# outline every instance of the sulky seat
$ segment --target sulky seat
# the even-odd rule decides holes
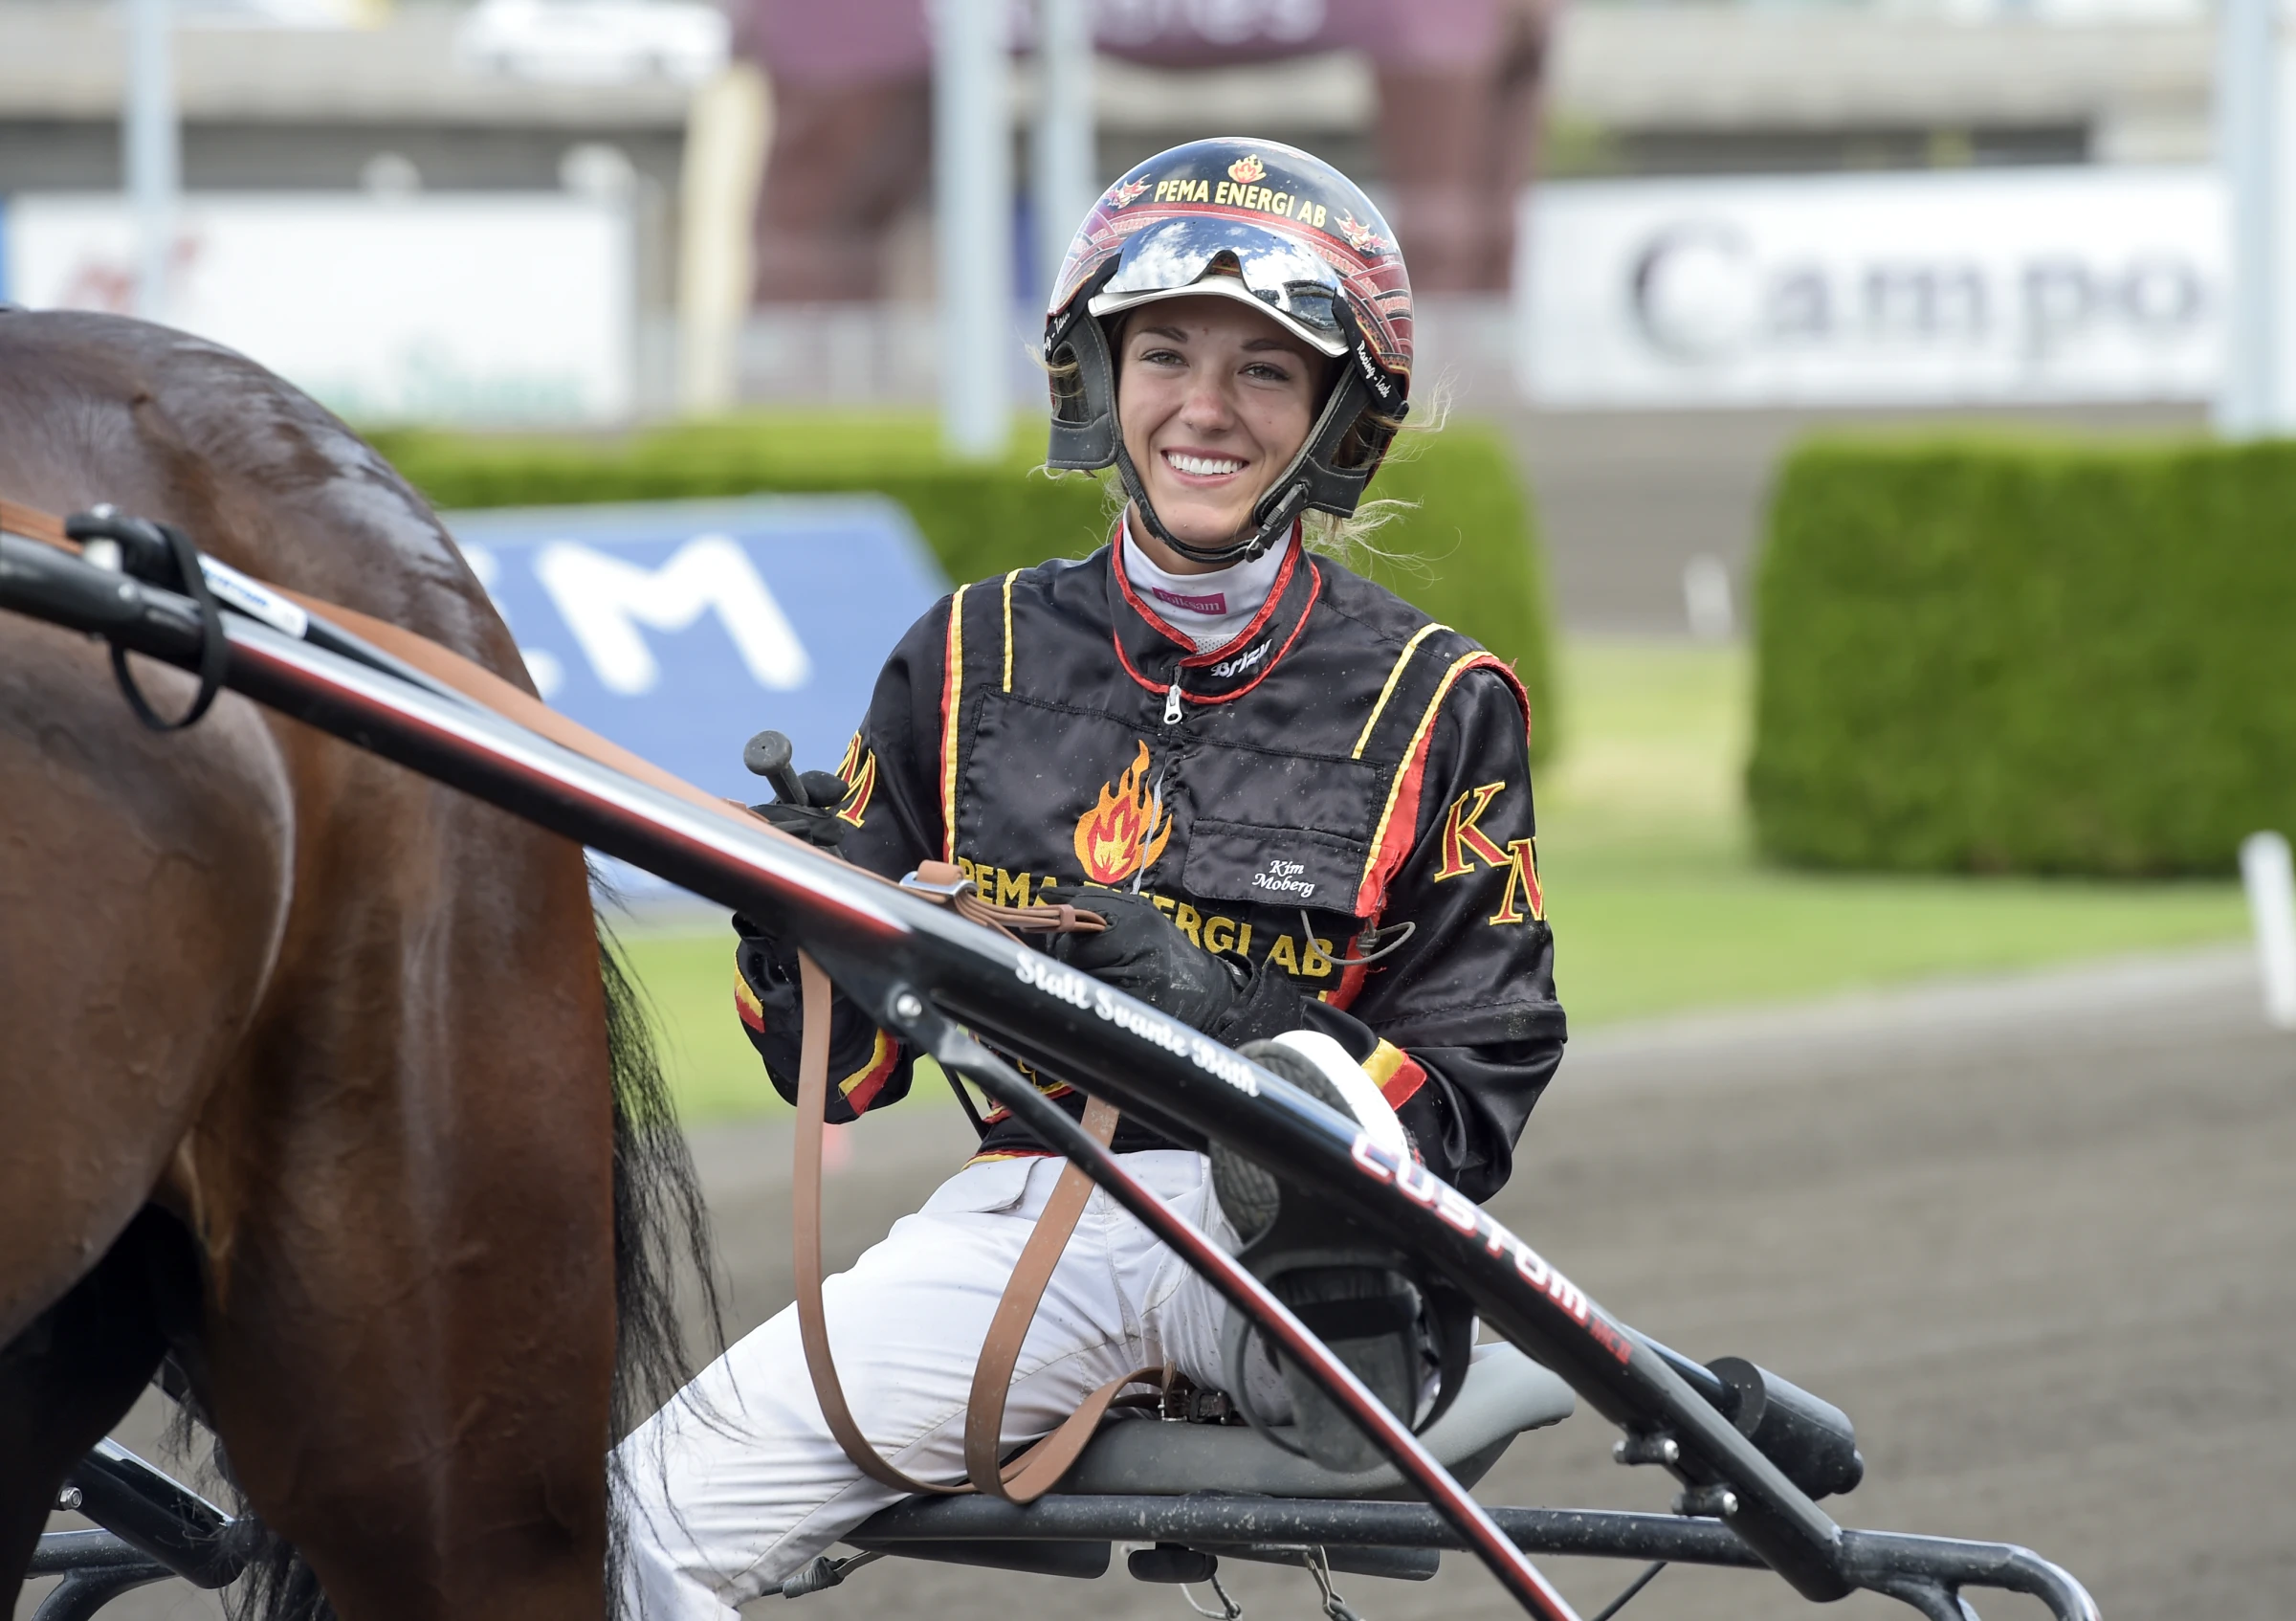
[[[1126,1418],[1104,1425],[1055,1491],[1027,1508],[973,1496],[910,1500],[882,1511],[843,1539],[869,1558],[892,1555],[1079,1578],[1097,1577],[1109,1567],[1113,1540],[1146,1542],[1127,1558],[1132,1575],[1154,1583],[1204,1581],[1223,1557],[1297,1565],[1310,1553],[1293,1540],[1268,1540],[1259,1509],[1300,1499],[1333,1501],[1415,1499],[1391,1464],[1357,1473],[1335,1473],[1285,1451],[1248,1427]],[[1458,1396],[1422,1440],[1463,1486],[1477,1482],[1519,1432],[1556,1424],[1574,1410],[1574,1394],[1562,1380],[1508,1343],[1477,1345]],[[1336,1545],[1312,1551],[1326,1570],[1422,1581],[1436,1574],[1440,1555],[1434,1546]],[[792,1598],[841,1582],[847,1564],[824,1556],[783,1587]],[[1095,1498],[1113,1511],[1113,1524],[1079,1534],[1063,1522],[1095,1516]]]
[[[1292,1498],[1366,1499],[1411,1497],[1392,1463],[1358,1473],[1336,1473],[1290,1453],[1247,1427],[1136,1421],[1107,1424],[1097,1433],[1057,1490],[1073,1494],[1174,1496],[1209,1491]],[[1466,1485],[1480,1479],[1518,1432],[1556,1424],[1574,1410],[1573,1391],[1562,1380],[1508,1343],[1477,1345],[1459,1396],[1422,1438],[1435,1456]]]

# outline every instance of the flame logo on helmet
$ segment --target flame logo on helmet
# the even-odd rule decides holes
[[[1336,224],[1336,229],[1358,253],[1373,257],[1382,256],[1391,250],[1392,245],[1387,238],[1373,231],[1370,226],[1358,220],[1349,211],[1342,214]]]
[[[1133,764],[1115,782],[1100,788],[1096,805],[1080,818],[1074,830],[1074,849],[1087,880],[1111,887],[1153,865],[1166,848],[1172,830],[1170,812],[1163,807],[1159,791],[1143,784],[1150,763],[1149,747],[1141,741]]]
[[[1145,178],[1118,184],[1107,193],[1107,202],[1113,208],[1120,209],[1134,202],[1148,189],[1150,182]]]
[[[1229,165],[1227,170],[1230,179],[1241,184],[1253,184],[1264,178],[1267,172],[1265,167],[1255,154],[1247,154]]]

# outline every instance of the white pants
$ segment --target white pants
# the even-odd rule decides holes
[[[899,1494],[860,1475],[827,1430],[808,1379],[793,1306],[749,1334],[622,1445],[632,1493],[626,1599],[648,1621],[734,1621],[736,1606],[768,1591]],[[962,1434],[974,1366],[1000,1295],[1066,1162],[1029,1158],[964,1168],[824,1290],[830,1341],[848,1402],[863,1432],[894,1466],[919,1478],[952,1482],[963,1478]],[[1025,1343],[1004,1421],[1004,1450],[1050,1431],[1100,1385],[1135,1367],[1169,1363],[1207,1388],[1222,1384],[1217,1338],[1225,1303],[1133,1217],[1096,1188],[1053,1276]],[[1176,1149],[1125,1154],[1126,1166],[1179,1212],[1232,1250],[1235,1240],[1213,1196],[1204,1156]]]

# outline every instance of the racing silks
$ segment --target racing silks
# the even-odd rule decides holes
[[[1525,695],[1504,662],[1387,591],[1293,544],[1263,611],[1227,646],[1203,654],[1136,596],[1112,547],[961,588],[913,626],[883,668],[864,724],[843,762],[847,857],[894,877],[933,857],[955,862],[992,903],[1090,905],[1094,887],[1139,888],[1196,944],[1283,971],[1310,997],[1309,1021],[1341,1040],[1381,1085],[1435,1171],[1478,1199],[1504,1183],[1522,1123],[1558,1061],[1564,1036],[1536,860]],[[910,1066],[901,1047],[840,999],[832,1049],[833,1120],[903,1097]],[[741,1015],[779,1089],[793,1096],[799,1033],[796,993],[753,944],[740,951]],[[994,1118],[983,1152],[1042,1151],[1013,1121]],[[1119,1149],[1162,1143],[1128,1122]]]

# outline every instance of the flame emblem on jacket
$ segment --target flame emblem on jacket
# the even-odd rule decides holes
[[[1265,167],[1255,154],[1247,154],[1227,166],[1227,172],[1231,180],[1240,184],[1253,184],[1264,178],[1267,172]]]
[[[1151,757],[1146,743],[1140,742],[1133,764],[1112,784],[1101,787],[1096,805],[1080,818],[1074,831],[1074,848],[1086,880],[1112,887],[1150,867],[1164,851],[1172,831],[1170,813],[1162,805],[1159,788],[1145,784]]]

